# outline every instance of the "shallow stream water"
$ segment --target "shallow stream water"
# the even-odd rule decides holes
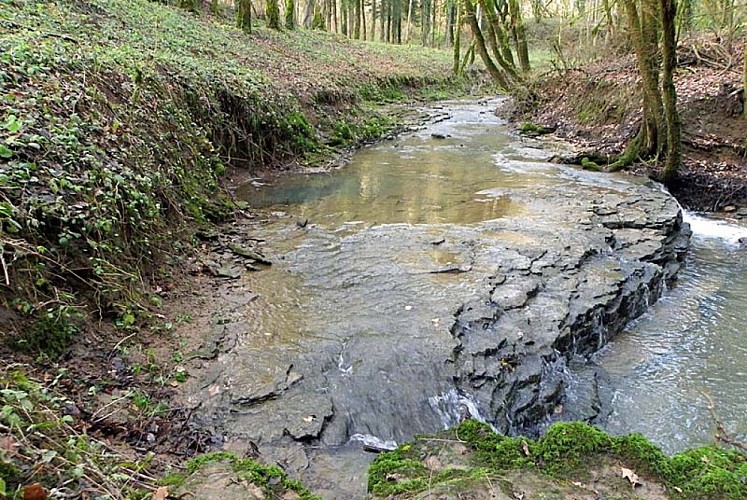
[[[625,333],[617,337],[593,357],[609,374],[613,392],[612,413],[606,426],[611,433],[640,432],[661,446],[666,452],[673,453],[695,446],[713,443],[716,427],[714,413],[737,438],[747,438],[747,251],[737,240],[747,235],[747,227],[735,221],[716,220],[690,214],[685,215],[693,230],[690,254],[675,286],[643,316],[634,322]]]
[[[269,215],[254,235],[263,240],[276,265],[247,279],[256,298],[243,321],[250,326],[232,351],[221,358],[231,404],[237,407],[222,425],[227,434],[249,436],[262,442],[278,442],[289,434],[297,442],[319,439],[302,453],[296,448],[273,447],[274,457],[304,471],[300,476],[325,498],[359,497],[365,490],[365,469],[373,455],[361,453],[361,440],[386,445],[455,424],[464,408],[477,417],[482,409],[466,394],[454,391],[453,351],[457,343],[449,330],[457,311],[472,295],[478,297],[495,278],[497,261],[509,268],[542,261],[541,247],[563,250],[596,242],[577,228],[579,219],[612,199],[625,201],[627,194],[659,190],[641,178],[585,172],[546,161],[560,146],[512,136],[506,124],[493,115],[494,103],[447,103],[441,112],[449,118],[399,138],[360,150],[349,165],[329,173],[280,178],[267,184],[247,184],[237,194]],[[609,374],[614,406],[606,425],[611,432],[641,431],[669,451],[709,441],[714,426],[701,391],[712,396],[719,414],[735,432],[746,433],[747,329],[742,305],[747,295],[747,262],[735,242],[740,229],[697,219],[692,255],[677,284],[659,304],[593,358]],[[620,269],[609,268],[601,276],[615,280]]]

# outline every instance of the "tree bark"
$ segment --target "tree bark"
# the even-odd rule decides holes
[[[251,0],[238,0],[237,19],[237,27],[241,29],[246,33],[250,34],[252,30],[251,25]]]
[[[463,0],[463,5],[465,12],[465,17],[471,28],[475,43],[475,48],[483,61],[491,77],[503,90],[509,90],[509,84],[505,76],[502,71],[498,69],[487,51],[485,39],[480,28],[479,23],[475,14],[475,10],[471,0]]]
[[[271,29],[280,30],[280,16],[278,0],[266,0],[266,9],[267,27]]]
[[[677,173],[681,158],[681,126],[679,114],[676,105],[676,92],[673,79],[676,66],[676,36],[675,29],[676,7],[676,0],[660,0],[660,15],[662,26],[662,92],[666,130],[666,156],[661,180],[667,185],[677,177]]]
[[[291,30],[295,30],[295,0],[285,0],[285,25],[287,29]]]

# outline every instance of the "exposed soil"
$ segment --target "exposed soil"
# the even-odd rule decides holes
[[[678,102],[683,128],[683,159],[678,180],[669,188],[682,205],[691,210],[736,212],[747,205],[747,119],[743,116],[744,94],[742,87],[742,47],[734,46],[730,52],[713,40],[692,40],[681,43],[676,83]],[[515,107],[507,112],[511,118],[520,122],[530,122],[553,130],[555,135],[576,145],[580,152],[597,152],[613,159],[623,151],[627,143],[636,134],[641,114],[641,100],[637,92],[638,74],[634,58],[629,55],[613,55],[580,68],[544,79],[539,85],[539,100],[528,110]],[[655,178],[659,167],[654,162],[635,165],[632,170]]]

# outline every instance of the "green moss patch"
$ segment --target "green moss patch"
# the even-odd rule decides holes
[[[161,482],[173,491],[177,492],[175,496],[194,496],[196,492],[204,494],[212,489],[235,488],[229,491],[224,489],[224,494],[228,497],[237,497],[249,498],[251,494],[261,493],[269,498],[286,498],[282,495],[288,492],[294,492],[300,500],[315,500],[320,499],[299,482],[288,478],[286,474],[277,466],[262,464],[252,459],[241,459],[229,452],[218,452],[199,456],[188,461],[184,472],[168,474]],[[218,483],[216,483],[215,472],[220,470]],[[230,472],[231,477],[227,477],[226,472]]]
[[[656,498],[738,499],[747,497],[747,456],[737,451],[711,446],[694,449],[669,457],[644,437],[638,434],[616,437],[581,422],[558,423],[552,426],[543,437],[536,439],[503,436],[495,433],[487,425],[468,419],[457,427],[434,436],[422,436],[392,452],[381,454],[373,463],[369,471],[369,491],[379,498],[394,495],[409,497],[435,487],[471,484],[475,488],[489,490],[497,485],[507,494],[515,494],[530,483],[539,491],[556,491],[560,495],[577,494],[592,483],[618,498],[637,498],[638,493]],[[633,477],[639,477],[640,484],[633,484]],[[636,490],[648,487],[645,493]]]

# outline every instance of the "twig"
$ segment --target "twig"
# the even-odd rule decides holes
[[[6,286],[10,286],[9,276],[7,264],[4,258],[4,255],[2,251],[0,251],[0,261],[2,265],[4,276]]]
[[[707,399],[708,403],[707,406],[716,424],[717,429],[715,439],[721,443],[730,445],[744,452],[747,452],[747,443],[738,440],[732,436],[730,434],[726,429],[723,423],[719,418],[716,412],[714,403],[711,397],[704,391],[698,391]]]

